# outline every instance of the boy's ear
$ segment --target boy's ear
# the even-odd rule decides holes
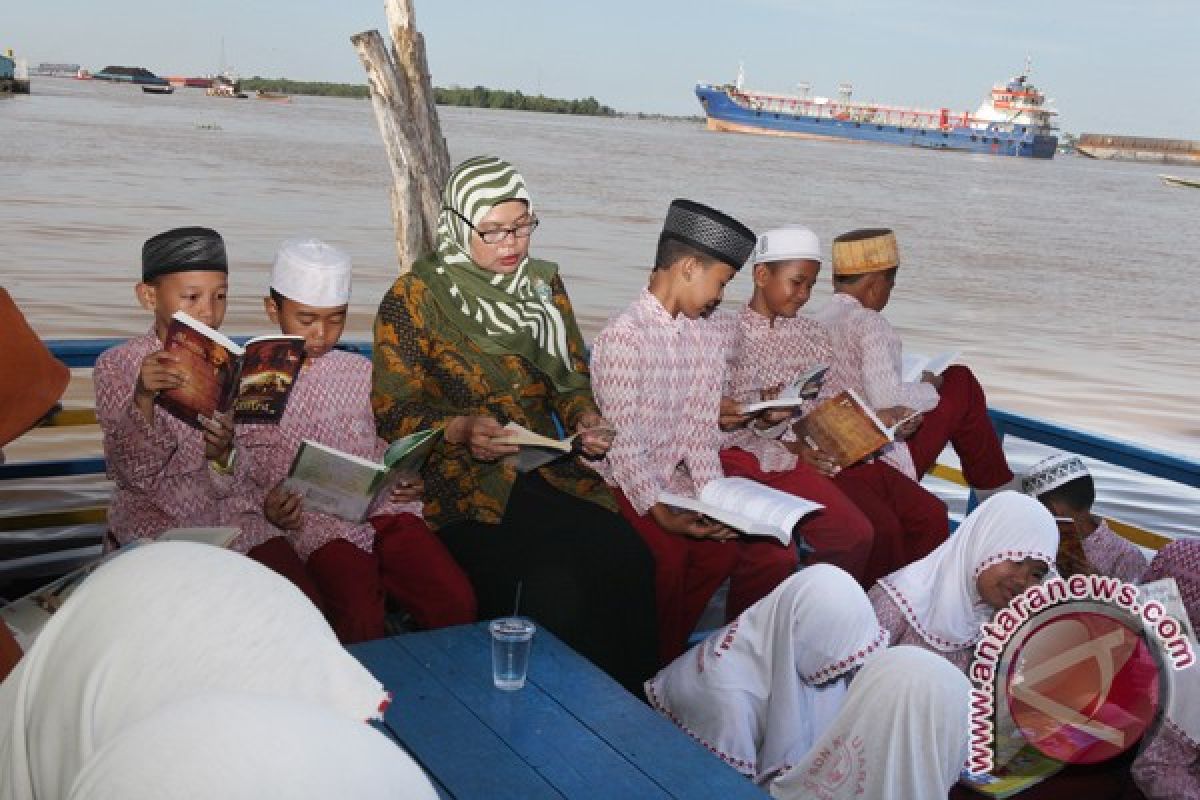
[[[144,282],[140,282],[135,285],[135,295],[140,305],[146,310],[152,312],[156,310],[157,304],[157,287],[152,284]]]
[[[280,309],[272,297],[266,295],[263,299],[264,309],[268,317],[273,324],[279,324]]]
[[[756,288],[760,288],[764,287],[768,280],[770,275],[770,267],[764,263],[756,263],[753,268],[752,278]]]

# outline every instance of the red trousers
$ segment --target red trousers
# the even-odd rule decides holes
[[[926,413],[918,430],[907,442],[919,476],[923,475],[932,467],[947,444],[952,445],[960,460],[965,478],[970,486],[977,489],[992,489],[1008,483],[1013,477],[998,437],[987,414],[987,401],[983,389],[969,368],[955,364],[944,371],[938,406]]]
[[[871,521],[875,534],[864,574],[857,577],[865,588],[869,588],[880,578],[925,556],[949,536],[947,508],[942,501],[919,484],[883,461],[854,465],[839,472],[833,481]]]
[[[726,475],[748,478],[776,489],[822,504],[825,508],[801,519],[796,531],[815,551],[807,557],[807,563],[826,562],[840,567],[862,581],[876,534],[869,518],[836,484],[802,461],[792,470],[776,472],[764,472],[753,454],[739,448],[729,448],[721,452],[721,462]],[[762,595],[735,593],[731,582],[728,610],[731,618],[759,599]],[[748,560],[739,564],[733,578],[743,577],[746,571],[762,569],[764,565]],[[743,583],[757,590],[761,583],[752,579]],[[787,575],[768,586],[768,591]]]
[[[420,518],[409,513],[371,518],[376,531],[375,553],[367,553],[345,539],[335,539],[316,550],[305,564],[284,537],[277,537],[251,550],[248,555],[291,580],[323,611],[339,639],[346,644],[380,638],[384,635],[385,594],[393,596],[424,629],[467,623],[475,620],[475,597],[469,581],[440,541]]]

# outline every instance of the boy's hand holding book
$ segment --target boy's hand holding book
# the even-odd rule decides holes
[[[934,386],[934,388],[940,390],[943,382],[943,376],[929,371],[924,371],[921,376],[921,380]]]
[[[693,511],[683,510],[675,510],[660,502],[651,507],[650,514],[657,524],[668,532],[696,539],[707,539],[722,541],[737,538],[738,532],[717,521],[713,520]]]
[[[207,460],[228,466],[233,445],[234,429],[234,412],[230,410],[225,412],[215,412],[212,417],[199,416],[198,420],[202,427],[205,445],[205,455]]]
[[[894,438],[898,441],[906,440],[914,434],[920,426],[923,420],[923,415],[909,408],[902,406],[897,406],[878,410],[877,414],[879,418],[886,426],[894,427]]]
[[[285,487],[284,482],[280,482],[268,492],[264,501],[263,510],[265,518],[278,528],[285,530],[299,530],[301,526],[303,507],[303,495],[290,491]]]
[[[402,478],[393,488],[388,499],[393,503],[402,504],[421,501],[423,499],[424,487],[423,479],[418,476]]]
[[[840,472],[841,468],[833,457],[821,450],[819,446],[805,433],[803,419],[796,423],[794,430],[797,436],[796,441],[785,445],[804,463],[813,468],[826,477],[832,478]]]
[[[134,394],[134,402],[147,421],[152,420],[154,404],[159,392],[182,387],[186,382],[186,371],[181,368],[179,358],[164,350],[160,350],[150,354],[141,363]]]

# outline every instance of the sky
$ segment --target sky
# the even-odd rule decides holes
[[[1193,80],[1200,72],[1200,48],[1193,46],[1200,28],[1192,0],[1058,0],[991,2],[976,0],[607,0],[601,3],[572,0],[531,0],[510,4],[489,0],[415,0],[417,24],[425,35],[435,85],[488,86],[570,98],[590,96],[619,110],[672,114],[700,114],[692,89],[696,82],[730,82],[743,62],[748,88],[790,92],[803,80],[815,94],[835,96],[839,82],[851,82],[857,100],[973,111],[993,84],[1013,76],[1032,57],[1034,81],[1054,100],[1063,130],[1200,139],[1200,109]],[[383,0],[154,0],[41,0],[10,5],[0,26],[0,45],[29,60],[78,63],[95,71],[109,64],[144,66],[161,75],[213,73],[220,68],[223,42],[226,63],[243,75],[363,83],[366,79],[348,38],[356,31],[387,28]]]

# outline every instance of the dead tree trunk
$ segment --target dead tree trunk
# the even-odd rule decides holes
[[[393,177],[391,196],[400,272],[407,272],[418,258],[433,250],[440,207],[440,190],[450,172],[450,160],[435,106],[433,88],[428,70],[423,37],[416,28],[412,0],[384,0],[392,43],[390,50],[377,30],[352,35],[351,40],[367,73],[371,99]]]

